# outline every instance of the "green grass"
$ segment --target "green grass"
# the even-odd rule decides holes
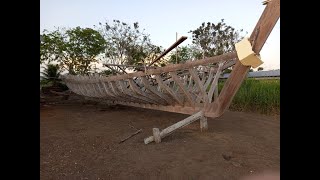
[[[257,112],[265,114],[280,114],[280,79],[264,80],[246,79],[242,84],[236,95],[232,101],[230,108],[231,110],[253,112]],[[222,89],[224,82],[219,82],[219,92]]]

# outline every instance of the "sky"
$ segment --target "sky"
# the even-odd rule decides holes
[[[137,21],[141,29],[145,29],[145,32],[149,34],[152,42],[157,45],[167,48],[175,42],[176,38],[176,33],[178,33],[178,38],[182,36],[188,36],[187,40],[180,44],[180,46],[184,45],[191,44],[191,35],[189,31],[198,28],[202,22],[209,22],[216,23],[223,19],[226,24],[238,29],[242,29],[250,35],[261,15],[265,7],[261,0],[190,0],[99,0],[40,0],[40,33],[45,29],[54,31],[54,27],[63,27],[72,28],[78,26],[92,28],[100,23],[109,22],[115,19],[132,24]],[[265,70],[280,69],[280,19],[279,19],[260,53],[262,61],[265,63],[261,65]]]

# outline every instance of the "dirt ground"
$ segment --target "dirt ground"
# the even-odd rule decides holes
[[[266,170],[280,171],[280,121],[279,116],[268,116],[251,113],[233,112],[228,111],[222,116],[216,119],[208,118],[208,132],[200,132],[198,121],[177,131],[163,139],[160,144],[152,143],[145,145],[142,139],[152,135],[152,127],[163,129],[187,117],[188,115],[121,106],[106,106],[76,103],[65,103],[48,105],[40,108],[40,174],[41,180],[66,179],[70,180],[75,179],[79,180],[84,179],[182,179],[238,179],[243,176],[260,172]],[[124,142],[119,144],[120,140],[136,131],[141,128],[143,131]]]

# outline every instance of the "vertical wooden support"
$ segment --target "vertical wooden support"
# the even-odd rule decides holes
[[[203,116],[201,117],[200,118],[200,128],[201,132],[203,132],[207,130],[208,128],[207,117]]]
[[[161,141],[160,130],[157,128],[153,128],[153,134],[154,140],[156,143],[160,143]]]

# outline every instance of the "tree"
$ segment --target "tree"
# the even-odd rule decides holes
[[[100,54],[104,50],[106,43],[104,39],[101,34],[97,31],[93,29],[89,28],[83,28],[77,27],[65,31],[58,29],[52,32],[47,33],[47,31],[44,31],[42,38],[43,41],[40,44],[40,64],[47,60],[50,64],[51,61],[56,61],[60,63],[61,68],[66,69],[71,74],[88,74],[91,70],[91,63],[97,62],[96,56]]]
[[[103,24],[99,22],[99,30],[106,40],[107,44],[105,49],[104,56],[107,62],[114,64],[138,65],[141,64],[148,63],[152,61],[162,52],[161,47],[156,46],[152,44],[149,35],[140,30],[138,22],[133,23],[133,27],[126,23],[122,22],[118,20],[113,20],[113,25],[107,22]]]
[[[44,76],[41,76],[46,83],[52,82],[54,86],[55,85],[56,85],[58,81],[62,81],[59,78],[60,74],[60,70],[58,64],[54,65],[55,64],[47,64],[45,68],[44,66],[44,71],[40,73]]]
[[[263,69],[263,67],[258,67],[257,71],[262,71]]]
[[[172,52],[169,57],[169,62],[174,64],[178,63],[185,62],[188,60],[192,59],[192,52],[191,48],[187,46],[182,46],[184,47],[179,48],[181,47],[176,48],[178,49],[178,54],[177,56],[176,52]]]
[[[194,30],[189,31],[192,35],[193,40],[192,41],[198,50],[199,51],[195,53],[196,58],[201,58],[202,56],[209,57],[219,55],[236,50],[234,44],[238,42],[242,37],[240,37],[240,32],[244,31],[243,30],[237,31],[232,27],[225,24],[223,18],[221,21],[216,24],[208,22],[207,23],[203,22],[200,27]]]

